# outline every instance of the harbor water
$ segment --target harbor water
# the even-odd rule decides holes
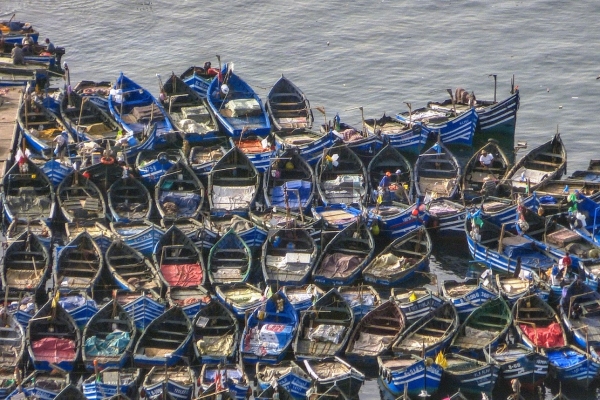
[[[173,72],[179,74],[189,67],[210,61],[215,65],[217,53],[224,62],[234,62],[235,72],[248,81],[264,99],[271,86],[283,73],[305,92],[313,107],[323,106],[327,114],[315,113],[315,121],[331,120],[338,112],[345,123],[360,124],[360,106],[366,118],[406,111],[408,102],[416,109],[431,100],[445,100],[448,96],[446,89],[461,87],[474,92],[478,99],[502,99],[508,96],[513,75],[522,96],[517,119],[516,140],[527,142],[530,149],[548,140],[558,129],[568,150],[568,174],[578,169],[585,169],[590,159],[598,158],[600,117],[597,100],[600,89],[600,30],[597,23],[598,8],[595,2],[567,2],[551,0],[444,1],[362,0],[319,1],[315,0],[227,0],[221,1],[167,0],[2,0],[0,11],[7,20],[14,11],[18,20],[31,22],[41,33],[40,40],[48,36],[56,46],[64,46],[73,86],[79,80],[115,80],[121,71],[157,95],[159,81]],[[436,253],[432,268],[438,280],[464,276],[469,262],[466,243],[436,244]],[[373,379],[361,389],[361,399],[372,400],[379,398],[379,388]],[[597,398],[593,390],[588,393],[569,393],[574,399]],[[489,75],[497,75],[497,90],[495,94],[494,79]],[[545,398],[553,397],[549,388]]]

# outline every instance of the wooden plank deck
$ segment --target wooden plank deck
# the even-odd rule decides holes
[[[3,176],[7,162],[12,156],[12,150],[15,130],[17,122],[16,120],[19,104],[21,98],[22,88],[6,88],[1,90],[0,91],[0,177]]]

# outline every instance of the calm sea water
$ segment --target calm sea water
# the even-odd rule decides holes
[[[159,74],[164,78],[173,71],[178,74],[192,65],[201,65],[208,60],[216,63],[216,53],[226,62],[233,62],[236,71],[263,96],[282,73],[293,80],[308,96],[313,106],[325,106],[327,120],[339,112],[344,121],[359,123],[359,106],[364,107],[365,117],[374,117],[406,110],[405,101],[418,108],[428,101],[447,99],[446,88],[464,87],[481,99],[493,99],[494,83],[489,74],[498,74],[497,99],[508,97],[512,75],[521,91],[521,107],[518,114],[516,140],[527,141],[531,148],[549,139],[558,128],[569,152],[569,173],[586,167],[590,158],[598,158],[598,92],[600,88],[600,30],[597,23],[599,12],[596,2],[477,0],[468,2],[436,0],[409,1],[385,0],[320,1],[316,0],[226,0],[220,1],[166,0],[1,0],[0,13],[15,11],[17,20],[30,21],[41,33],[41,39],[48,37],[58,46],[64,46],[73,84],[82,79],[114,81],[121,71],[157,95]],[[469,258],[465,245],[439,250],[433,267],[441,279],[463,274]],[[362,390],[361,398],[372,400],[378,397],[377,385],[370,381]],[[580,392],[571,398],[583,398]]]

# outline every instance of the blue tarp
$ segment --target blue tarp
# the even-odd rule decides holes
[[[586,356],[573,350],[561,349],[556,350],[547,350],[548,359],[550,363],[557,366],[561,368],[566,368],[577,364],[586,360]]]
[[[312,184],[310,181],[295,180],[286,182],[284,185],[273,187],[272,196],[272,204],[279,207],[286,207],[285,196],[285,190],[287,187],[288,204],[290,208],[299,208],[298,193],[302,202],[306,202],[311,194]]]
[[[124,352],[131,339],[129,332],[116,331],[107,335],[105,340],[101,339],[96,336],[93,336],[87,339],[85,343],[85,351],[87,356],[116,356]]]

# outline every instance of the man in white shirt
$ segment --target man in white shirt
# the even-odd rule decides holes
[[[494,159],[493,155],[485,150],[482,150],[479,160],[482,166],[487,168],[491,167]]]

